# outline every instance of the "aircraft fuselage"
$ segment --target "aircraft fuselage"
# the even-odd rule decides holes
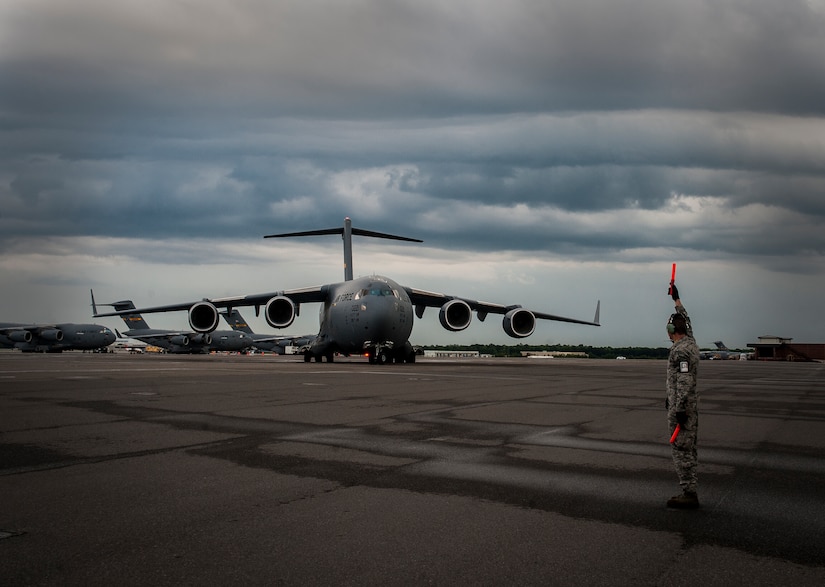
[[[93,350],[107,346],[113,343],[117,337],[109,328],[96,324],[63,323],[43,326],[12,323],[0,323],[6,334],[0,334],[0,346],[14,348],[24,352],[60,352],[64,350]],[[17,331],[14,326],[20,326]]]
[[[138,328],[125,331],[123,335],[160,348],[171,354],[188,354],[209,353],[209,346],[212,342],[212,335],[179,332],[165,329]]]
[[[405,289],[391,279],[380,276],[367,276],[328,286],[327,298],[320,310],[320,333],[309,349],[316,358],[323,356],[329,357],[336,352],[347,355],[366,353],[382,362],[390,360],[410,360],[411,347],[408,342],[413,326],[413,307]]]
[[[225,330],[217,331],[211,333],[212,342],[209,346],[211,350],[227,352],[235,352],[245,350],[252,346],[254,339],[245,333],[231,330]]]

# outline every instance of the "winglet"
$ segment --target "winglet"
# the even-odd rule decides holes
[[[93,289],[90,289],[91,299],[91,304],[93,308],[93,316],[96,317],[98,316],[98,312],[95,300],[94,298]]]
[[[598,300],[594,319],[593,321],[594,325],[600,326],[599,320],[600,318],[600,300]]]

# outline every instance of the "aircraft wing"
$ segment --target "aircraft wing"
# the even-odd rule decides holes
[[[170,339],[176,336],[191,336],[197,334],[190,331],[174,331],[154,332],[144,333],[139,330],[134,331],[130,331],[129,338],[141,339]]]
[[[46,340],[58,341],[61,339],[63,330],[67,325],[54,324],[48,323],[0,323],[0,335],[7,336],[14,338],[15,336],[19,337],[21,332],[26,332],[25,339],[30,341],[32,337],[45,337]]]
[[[321,302],[325,301],[329,285],[327,285],[288,290],[284,291],[250,295],[220,298],[205,300],[220,308],[242,306],[258,306],[266,304],[272,298],[278,296],[286,297],[298,304],[302,303]],[[188,304],[184,309],[186,309],[192,304]]]
[[[23,330],[26,330],[36,334],[41,330],[48,329],[54,329],[58,328],[58,324],[46,324],[42,323],[36,324],[28,323],[30,324],[2,323],[0,326],[0,333],[6,333]]]
[[[253,340],[255,343],[262,342],[267,342],[276,343],[281,346],[286,345],[292,345],[299,346],[304,344],[308,344],[308,342],[315,339],[316,335],[312,334],[308,335],[291,336],[277,335],[267,336],[265,335],[255,334]]]
[[[280,296],[289,298],[295,304],[324,301],[329,286],[324,285],[283,291],[248,295],[218,298],[205,298],[195,301],[144,308],[131,309],[104,313],[95,313],[94,317],[118,316],[126,314],[139,313],[158,313],[189,310],[192,306],[201,302],[208,302],[217,308],[228,308],[244,306],[252,306],[259,307],[266,304],[270,299]]]
[[[483,321],[488,314],[506,314],[512,310],[521,309],[519,305],[504,305],[480,301],[407,287],[404,287],[416,309],[416,315],[421,318],[426,307],[442,307],[447,303],[454,300],[458,300],[467,304],[472,310],[476,312],[479,320]],[[542,312],[530,311],[536,318],[543,319],[596,326],[600,326],[599,322],[600,302],[597,302],[596,313],[593,321],[582,320]]]

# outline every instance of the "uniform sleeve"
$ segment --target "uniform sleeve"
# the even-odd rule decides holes
[[[675,309],[677,313],[684,317],[686,324],[686,328],[687,334],[690,338],[694,338],[691,321],[685,308],[683,304],[675,305]]]
[[[697,373],[696,374],[697,362],[691,359],[690,353],[685,350],[674,355],[674,362],[673,367],[676,372],[675,407],[675,411],[685,411],[691,391],[695,389]]]

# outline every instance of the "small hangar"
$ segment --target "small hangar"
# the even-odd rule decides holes
[[[759,360],[808,361],[825,361],[825,344],[819,343],[793,343],[793,339],[770,335],[758,336],[759,342],[753,343],[748,343],[748,347],[754,348],[754,359]]]

